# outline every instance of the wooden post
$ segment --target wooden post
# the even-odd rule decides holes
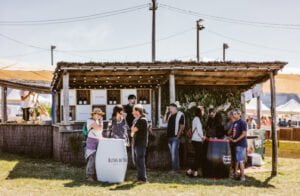
[[[260,129],[261,125],[261,99],[260,95],[258,96],[257,97],[257,129]]]
[[[52,122],[53,124],[56,123],[56,93],[53,89],[51,94],[52,96],[51,114]]]
[[[277,175],[277,171],[278,153],[277,139],[276,120],[276,92],[275,83],[274,74],[272,71],[270,74],[270,79],[271,105],[271,113],[272,121],[271,125],[272,143],[272,176],[276,176]]]
[[[169,89],[170,99],[170,103],[175,103],[176,99],[175,90],[175,77],[174,73],[171,73],[169,76]]]
[[[243,93],[241,93],[241,104],[242,118],[244,120],[246,120],[246,107],[245,94]]]
[[[7,87],[5,86],[4,85],[1,89],[1,111],[2,121],[0,122],[5,123],[7,122]]]
[[[66,71],[63,75],[63,96],[62,94],[63,98],[63,120],[64,124],[69,124],[69,73],[67,72]]]
[[[152,99],[151,97],[152,103],[152,120],[151,118],[152,122],[152,126],[156,126],[156,121],[157,123],[156,118],[156,113],[157,115],[156,111],[157,107],[156,106],[157,102],[156,101],[156,92],[154,88],[152,89],[151,90],[152,94],[151,92]]]
[[[157,124],[160,129],[161,125],[160,123],[161,115],[161,86],[159,86],[158,89],[158,101],[157,105],[158,115],[158,119],[156,120],[158,120]]]

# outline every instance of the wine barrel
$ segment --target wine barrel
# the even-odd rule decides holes
[[[97,177],[98,181],[112,183],[119,183],[124,181],[127,168],[128,159],[127,154],[125,143],[126,142],[122,139],[101,139],[99,142],[97,149],[96,158],[96,169]]]
[[[208,138],[206,145],[205,143],[206,154],[206,158],[205,160],[203,173],[204,177],[209,178],[228,178],[230,173],[231,161],[231,155],[230,144],[228,140],[226,139],[222,139]]]

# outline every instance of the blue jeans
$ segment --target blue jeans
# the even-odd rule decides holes
[[[135,160],[137,171],[137,180],[146,181],[147,181],[146,170],[145,158],[146,152],[146,147],[144,146],[134,146]]]
[[[236,158],[236,162],[243,162],[245,159],[246,153],[246,149],[245,147],[237,146],[235,148]]]
[[[180,143],[178,138],[176,137],[170,137],[168,140],[168,144],[171,155],[172,169],[173,170],[175,171],[179,169],[179,145]]]

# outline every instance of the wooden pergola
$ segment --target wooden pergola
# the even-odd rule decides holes
[[[58,100],[57,91],[63,88],[64,106],[69,106],[69,88],[85,88],[90,89],[113,88],[150,88],[157,89],[158,96],[157,109],[158,116],[160,116],[161,106],[161,86],[169,83],[169,88],[170,102],[176,102],[176,86],[181,87],[193,85],[208,88],[227,88],[232,90],[236,89],[245,91],[257,84],[262,83],[270,79],[271,98],[272,102],[271,106],[272,124],[272,174],[277,175],[277,145],[276,118],[276,113],[275,82],[274,78],[278,71],[282,69],[287,63],[278,61],[274,62],[202,62],[198,63],[194,62],[186,62],[175,61],[171,62],[157,62],[153,63],[147,62],[105,62],[97,63],[93,62],[83,63],[59,62],[55,71],[51,85],[53,94],[56,94],[54,100]],[[63,107],[64,124],[68,124],[69,107]],[[258,103],[258,112],[260,110]]]

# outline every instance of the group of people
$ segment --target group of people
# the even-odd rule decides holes
[[[146,167],[145,159],[146,155],[146,150],[148,142],[148,121],[145,115],[144,109],[142,105],[136,103],[136,95],[128,95],[128,103],[124,108],[121,104],[114,107],[110,125],[109,126],[110,134],[109,138],[123,139],[127,148],[129,154],[131,148],[134,159],[134,162],[137,169],[137,183],[143,183],[147,182]],[[87,161],[86,172],[86,177],[88,181],[94,181],[96,177],[95,161],[95,157],[97,148],[98,141],[103,138],[103,118],[104,112],[99,108],[94,108],[91,114],[92,118],[87,120],[86,127],[88,131],[86,143],[85,157]]]
[[[232,163],[232,174],[235,179],[240,179],[241,181],[245,181],[244,168],[244,162],[246,154],[247,142],[246,136],[247,126],[246,122],[241,119],[241,112],[238,108],[228,112],[228,118],[226,122],[223,121],[222,113],[217,112],[213,109],[209,109],[208,119],[204,126],[203,108],[196,106],[193,121],[192,119],[191,139],[195,154],[193,161],[186,173],[190,177],[197,177],[201,176],[199,169],[201,168],[201,172],[202,174],[203,165],[205,158],[205,150],[204,145],[207,138],[222,138],[227,137],[231,142],[231,149],[233,162]],[[179,111],[177,105],[172,103],[168,107],[164,116],[164,120],[167,124],[167,129],[168,143],[171,156],[172,165],[172,169],[171,173],[175,173],[179,171],[180,167],[180,158],[179,154],[180,138],[184,135],[185,125],[185,119],[183,113]],[[240,174],[236,173],[240,168]]]
[[[233,110],[228,113],[228,121],[224,123],[221,113],[217,112],[213,109],[209,109],[209,116],[207,121],[204,126],[203,109],[196,106],[192,123],[191,136],[192,144],[195,151],[195,157],[192,164],[186,172],[189,177],[196,177],[201,176],[199,169],[203,169],[203,161],[205,157],[203,147],[204,143],[207,138],[221,138],[228,137],[232,144],[233,168],[233,176],[243,181],[245,180],[244,171],[244,161],[246,152],[247,144],[246,136],[247,126],[246,122],[241,119],[241,112],[238,108]],[[109,129],[111,138],[115,138],[124,139],[128,152],[132,151],[137,172],[137,182],[142,183],[147,182],[146,167],[146,152],[148,143],[149,129],[148,121],[145,115],[144,109],[142,105],[136,103],[136,96],[131,94],[128,98],[128,103],[125,107],[118,105],[114,107]],[[184,115],[174,102],[167,107],[164,120],[167,124],[167,130],[168,144],[171,156],[172,174],[176,174],[180,169],[180,158],[179,153],[180,139],[186,132],[185,122],[186,120]],[[96,176],[95,163],[95,155],[99,139],[103,138],[103,113],[100,108],[95,108],[91,114],[92,118],[87,120],[86,127],[88,131],[86,146],[85,157],[87,161],[86,172],[87,180],[94,181]],[[236,174],[238,169],[240,169],[240,175]]]
[[[22,114],[23,121],[27,122],[27,121],[39,119],[39,120],[44,121],[51,120],[50,116],[47,110],[44,106],[40,104],[38,98],[39,98],[38,94],[35,93],[30,91],[22,90],[21,89],[20,94]]]

